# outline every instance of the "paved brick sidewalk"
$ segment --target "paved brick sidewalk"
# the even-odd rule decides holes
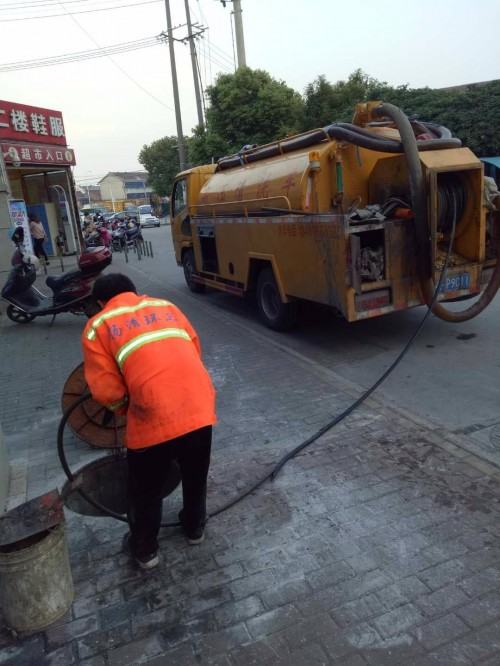
[[[76,595],[71,612],[55,626],[28,638],[14,638],[4,630],[0,635],[0,664],[80,664],[95,666],[223,664],[227,665],[274,664],[293,665],[500,664],[500,478],[498,470],[463,451],[428,426],[372,400],[290,462],[275,480],[209,523],[205,544],[189,548],[176,529],[161,531],[162,567],[149,573],[136,570],[119,550],[124,525],[110,519],[90,518],[67,512],[68,538]],[[148,293],[171,298],[187,313],[200,335],[206,361],[218,391],[218,414],[209,491],[211,507],[219,506],[264,474],[283,453],[302,441],[352,402],[352,392],[317,366],[280,349],[186,294],[173,293],[147,278],[148,263],[141,264],[141,273],[123,263],[119,265]],[[5,322],[0,330],[0,416],[13,464],[11,505],[64,483],[55,448],[55,434],[60,417],[60,398],[64,381],[81,359],[79,340],[84,321],[66,314],[50,328],[48,318],[24,327]],[[69,462],[73,469],[102,454],[67,434],[66,439]],[[173,516],[180,502],[178,490],[166,503],[165,517]]]

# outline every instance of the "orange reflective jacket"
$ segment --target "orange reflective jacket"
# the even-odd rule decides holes
[[[209,376],[201,360],[201,351],[197,335],[190,323],[178,308],[168,301],[127,292],[110,299],[102,311],[88,322],[82,337],[86,380],[94,398],[111,410],[127,414],[126,445],[133,449],[143,448],[163,442],[216,422],[215,410],[215,393]]]

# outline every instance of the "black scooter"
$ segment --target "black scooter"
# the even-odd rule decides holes
[[[133,226],[129,228],[127,223],[122,224],[112,233],[112,246],[114,251],[120,251],[126,247],[124,246],[132,246],[135,241],[143,241],[142,231],[139,225],[135,221]]]
[[[8,303],[7,315],[13,322],[25,324],[40,316],[52,315],[54,320],[56,315],[65,312],[91,317],[101,309],[92,299],[92,289],[95,281],[104,268],[110,264],[112,260],[110,249],[103,247],[90,248],[79,257],[78,262],[79,269],[59,276],[48,276],[45,282],[52,292],[52,297],[46,296],[33,286],[36,279],[36,268],[24,259],[20,248],[24,239],[24,230],[18,226],[11,237],[17,248],[12,261],[13,267],[1,292],[1,299]]]

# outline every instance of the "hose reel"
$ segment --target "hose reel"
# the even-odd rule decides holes
[[[126,423],[126,417],[121,415],[110,412],[103,405],[90,398],[80,404],[71,412],[67,423],[73,434],[86,443],[98,448],[121,449],[125,446],[124,440]],[[84,374],[84,364],[80,363],[72,372],[64,385],[62,399],[62,408],[63,414],[73,405],[75,401],[89,391]]]

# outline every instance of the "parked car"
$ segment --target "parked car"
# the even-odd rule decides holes
[[[151,226],[156,227],[160,227],[160,219],[156,217],[152,214],[150,205],[141,205],[138,207],[139,221],[141,227],[149,227]]]

